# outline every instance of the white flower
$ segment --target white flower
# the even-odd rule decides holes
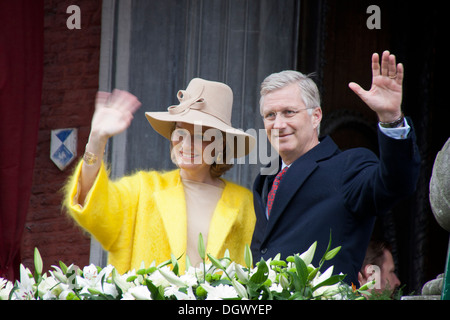
[[[13,284],[9,281],[5,279],[1,278],[0,279],[0,300],[7,300],[9,297],[9,295],[13,287]]]
[[[77,271],[79,268],[72,264],[67,268],[66,274],[64,274],[62,270],[58,267],[54,265],[51,266],[55,269],[55,271],[49,270],[50,275],[54,278],[60,282],[68,285],[70,290],[71,289],[77,288],[79,287],[76,281],[76,277]]]
[[[123,294],[122,300],[152,300],[150,292],[147,287],[147,286],[140,285],[129,289],[126,293]]]
[[[300,258],[304,261],[305,265],[310,265],[314,256],[317,245],[317,241],[316,240],[309,248],[309,249],[300,255]]]
[[[276,273],[273,269],[269,268],[268,280],[269,279],[273,284],[276,280]]]
[[[196,286],[198,283],[198,281],[196,277],[190,274],[185,274],[181,276],[180,275],[180,279],[184,284],[189,287]]]
[[[240,283],[236,279],[232,279],[232,283],[234,288],[240,297],[244,299],[248,299],[248,296],[246,288]]]
[[[238,278],[242,283],[247,284],[249,280],[249,278],[248,273],[243,270],[242,266],[235,264],[235,273]]]
[[[35,283],[34,279],[29,269],[24,267],[21,263],[20,265],[20,282],[17,283],[18,289],[13,292],[12,296],[12,300],[35,300],[34,295],[34,289],[33,287]]]
[[[234,287],[228,285],[220,284],[217,286],[213,287],[205,283],[201,284],[201,286],[206,290],[208,294],[206,300],[220,300],[228,298],[236,298],[238,297],[238,293],[236,291]]]
[[[99,273],[95,265],[92,264],[88,266],[83,268],[83,277],[77,275],[76,279],[78,284],[82,289],[79,293],[84,294],[89,293],[89,289],[93,289],[100,292],[104,294],[112,295],[113,297],[117,297],[118,293],[116,287],[112,284],[105,281],[111,273],[114,268],[113,266],[109,265],[102,269]]]
[[[186,271],[185,274],[186,275],[193,277],[199,282],[203,282],[204,280],[204,274],[203,267],[201,268],[197,268],[190,266],[189,267]]]
[[[112,269],[112,279],[115,284],[121,289],[123,293],[127,292],[130,288],[135,287],[137,283],[135,279],[133,282],[128,282],[127,279],[131,276],[136,276],[136,272],[135,269],[123,275],[119,275],[116,269]]]
[[[283,290],[283,288],[281,284],[273,283],[272,284],[269,289],[271,290],[269,291],[275,291],[273,292],[281,293]]]
[[[313,292],[313,297],[315,297],[322,296],[326,298],[327,297],[332,296],[340,292],[339,288],[340,284],[336,282],[336,284],[329,286],[323,286],[317,289]],[[313,287],[321,283],[331,277],[333,272],[334,266],[330,266],[322,275],[318,273],[314,279],[312,281],[312,285]]]
[[[175,296],[177,300],[196,300],[196,298],[193,292],[192,286],[187,288],[187,293],[184,293],[177,290],[178,291],[173,291],[173,295]]]
[[[43,298],[44,300],[55,299],[57,294],[61,293],[59,292],[57,287],[58,283],[55,279],[51,277],[46,277],[45,274],[42,280],[39,284],[38,287],[38,291],[39,297]]]
[[[163,275],[160,271],[162,269],[163,273],[173,275],[173,277],[176,277],[170,269],[170,267],[166,266],[165,266],[154,272],[149,276],[149,278],[156,287],[161,287],[165,288],[171,285],[171,281],[170,283]]]

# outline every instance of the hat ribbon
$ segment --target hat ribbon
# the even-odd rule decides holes
[[[176,114],[180,114],[180,113],[189,111],[191,108],[196,110],[200,110],[204,108],[205,104],[204,98],[201,97],[203,90],[196,96],[198,97],[192,97],[189,93],[184,90],[179,90],[177,94],[177,97],[180,103],[179,105],[170,106],[168,109],[168,112],[173,115]]]

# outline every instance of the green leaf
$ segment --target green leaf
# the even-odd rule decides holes
[[[129,276],[126,280],[126,282],[132,282],[138,277],[134,275],[133,276]]]
[[[295,291],[298,292],[303,291],[304,287],[301,283],[300,278],[296,273],[297,272],[288,272],[292,280],[292,283],[294,286]]]
[[[295,260],[294,256],[288,256],[286,259],[287,262],[295,262]]]
[[[300,292],[296,292],[287,299],[289,300],[305,300],[305,299],[304,295]]]
[[[206,251],[202,234],[200,233],[199,232],[198,243],[198,251],[199,255],[202,260],[205,260],[206,256]]]
[[[270,262],[271,267],[272,266],[275,266],[286,267],[287,265],[285,261],[281,260],[274,260]]]
[[[147,270],[145,269],[139,269],[137,272],[136,270],[136,274],[139,275],[143,275],[147,274]]]
[[[161,296],[159,289],[153,284],[151,280],[147,279],[145,279],[145,281],[146,285],[150,292],[152,300],[164,300],[164,296]]]
[[[301,288],[304,288],[306,284],[308,275],[308,272],[307,267],[304,261],[297,255],[295,255],[294,260],[295,258],[296,271],[300,282]]]
[[[261,260],[257,266],[257,271],[254,273],[250,279],[251,282],[261,285],[262,284],[267,280],[269,273],[269,269],[266,263],[262,258]]]

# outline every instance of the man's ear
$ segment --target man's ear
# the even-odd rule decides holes
[[[315,108],[314,108],[312,113],[313,123],[316,128],[319,126],[322,119],[322,111],[321,107],[317,107]]]
[[[358,280],[361,286],[367,282],[369,278],[373,273],[374,272],[370,273],[369,270],[373,270],[372,265],[370,264],[366,264],[362,270],[363,271],[358,272]]]

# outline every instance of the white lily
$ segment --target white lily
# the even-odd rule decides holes
[[[123,295],[122,300],[152,300],[150,291],[148,290],[147,286],[140,285],[135,287],[131,288]]]
[[[92,264],[83,268],[83,273],[84,277],[78,276],[76,278],[78,284],[82,287],[80,294],[89,293],[89,289],[93,289],[102,293],[114,296],[115,297],[119,295],[114,285],[103,280],[104,276],[106,278],[110,276],[114,267],[109,265],[103,268],[99,273],[95,265]]]
[[[232,282],[233,286],[240,297],[244,299],[248,299],[248,296],[246,288],[240,283],[235,279],[233,277]]]
[[[334,294],[339,290],[339,283],[329,286],[323,286],[317,289],[313,292],[313,296],[315,297],[320,296],[326,296]],[[320,274],[318,273],[316,276],[312,281],[312,285],[313,287],[321,283],[331,277],[333,272],[334,266],[330,266],[324,273]]]
[[[61,290],[58,290],[58,282],[52,277],[46,277],[45,274],[42,280],[39,284],[38,287],[38,291],[39,297],[45,299],[43,300],[49,299],[56,298],[59,294]]]
[[[20,282],[17,283],[18,289],[13,292],[12,296],[12,300],[35,300],[34,294],[34,290],[33,285],[34,287],[35,283],[33,276],[29,269],[23,266],[23,264],[20,264]]]
[[[9,295],[13,287],[13,284],[9,281],[6,279],[0,278],[0,300],[7,300],[9,297]]]
[[[111,273],[113,282],[121,289],[123,293],[127,292],[129,289],[135,286],[135,284],[131,282],[125,281],[127,280],[129,276],[135,275],[135,271],[133,268],[133,271],[123,275],[122,276],[118,274],[117,270],[114,268]]]
[[[166,280],[172,284],[176,285],[174,286],[183,287],[187,285],[178,277],[171,271],[165,270],[162,268],[154,272],[159,272]]]
[[[301,254],[300,257],[304,262],[307,267],[312,262],[316,249],[317,245],[317,241],[310,246],[308,250]]]
[[[321,283],[331,277],[334,269],[334,266],[331,266],[323,273],[318,272],[316,276],[312,281],[312,285],[313,287]]]
[[[249,280],[249,278],[248,273],[244,271],[242,267],[238,264],[235,264],[234,269],[235,269],[235,273],[240,281],[245,284],[247,284]]]

